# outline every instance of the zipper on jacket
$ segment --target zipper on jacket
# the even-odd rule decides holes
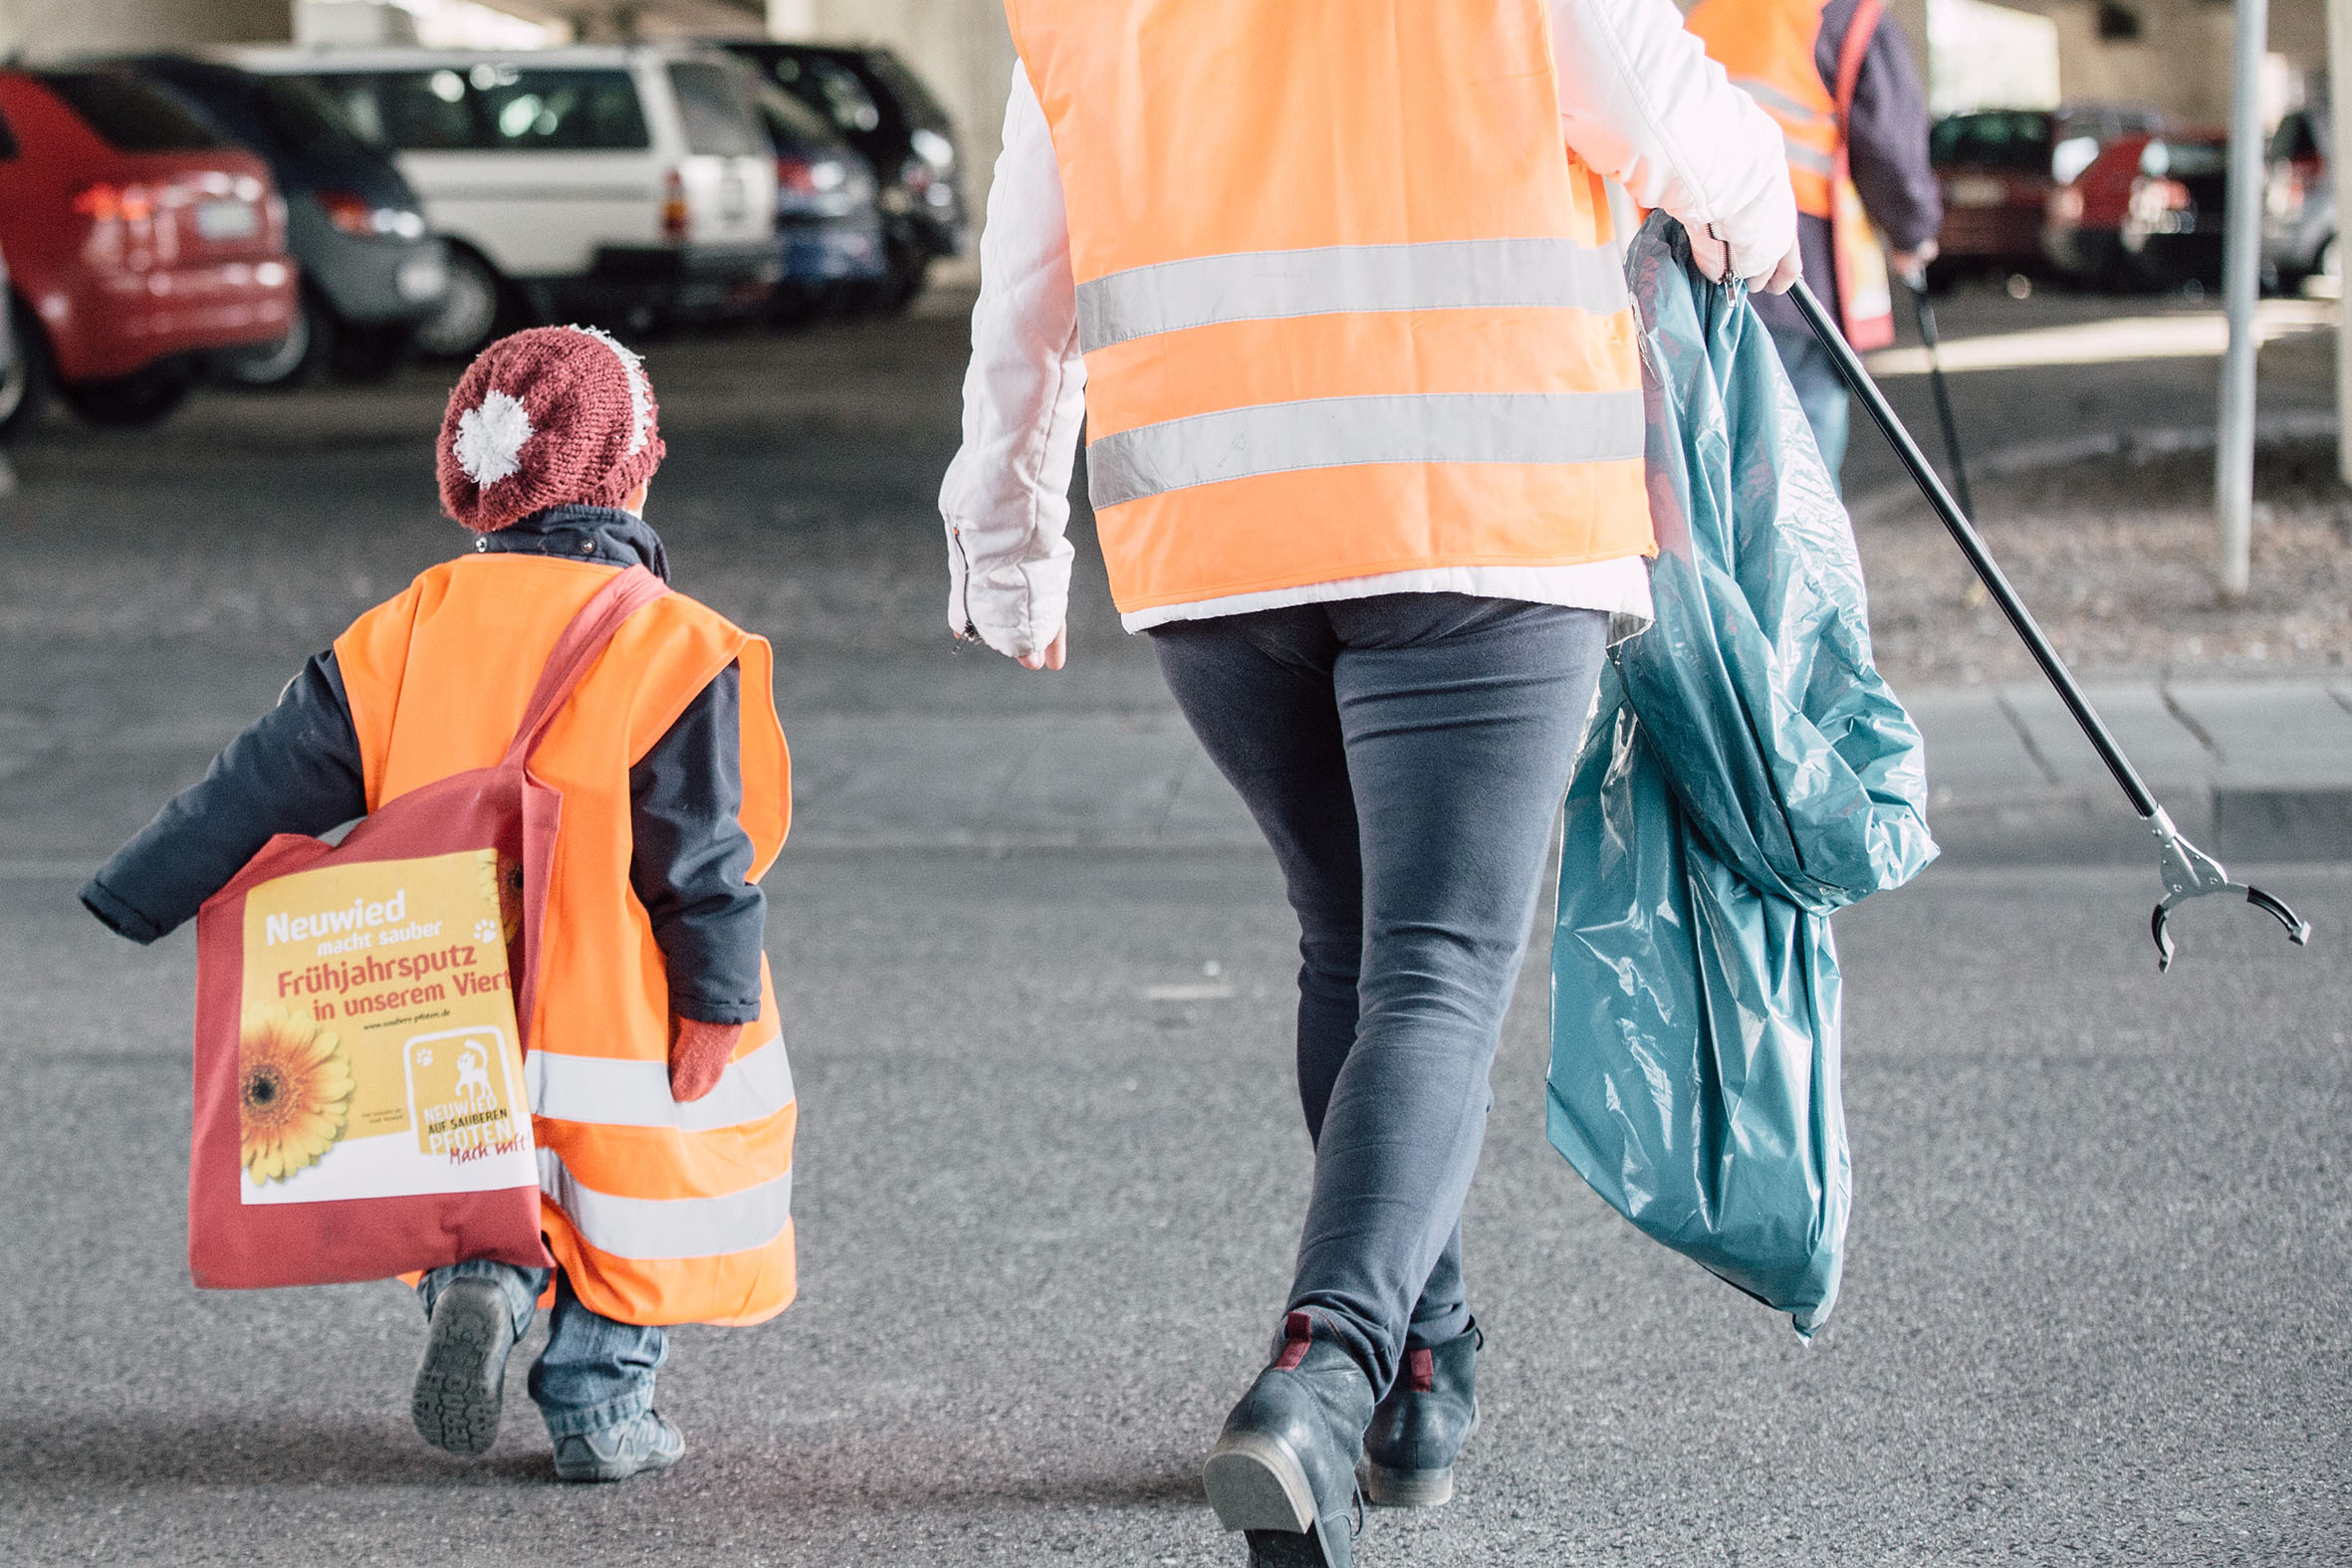
[[[951,539],[963,569],[959,577],[959,607],[962,611],[962,630],[956,634],[958,641],[979,640],[977,629],[969,614],[969,584],[970,568],[968,557],[962,544],[960,525],[951,525]]]

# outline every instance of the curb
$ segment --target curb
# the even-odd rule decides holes
[[[2107,431],[2056,440],[2015,444],[1981,455],[1971,454],[1968,459],[1971,476],[2009,478],[2103,457],[2136,461],[2159,455],[2212,450],[2218,443],[2218,431],[2211,425],[2123,432]],[[2256,419],[2256,444],[2271,444],[2336,437],[2340,428],[2335,414],[2326,411],[2308,410]],[[1907,479],[1880,487],[1847,503],[1847,511],[1854,524],[1873,523],[1921,498],[1917,487]]]
[[[2153,859],[2151,833],[2110,788],[2050,789],[1994,797],[1956,798],[1931,803],[1928,820],[1946,863],[1987,866],[2028,864],[2099,865],[2138,864]],[[2173,788],[2163,796],[2166,808],[2186,836],[2224,862],[2324,863],[2352,861],[2352,784],[2290,784],[2219,782],[2207,786]]]

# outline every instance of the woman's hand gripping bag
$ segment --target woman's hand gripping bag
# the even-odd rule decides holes
[[[189,1262],[196,1284],[209,1287],[270,1287],[376,1279],[476,1258],[547,1267],[521,1029],[532,1003],[562,797],[528,772],[531,750],[626,615],[668,591],[649,571],[618,573],[578,615],[553,650],[507,756],[496,766],[457,774],[383,803],[336,845],[300,835],[278,835],[199,913],[193,1143],[189,1187]]]
[[[1639,233],[1627,260],[1642,329],[1650,499],[1661,551],[1652,571],[1656,624],[1614,651],[1568,791],[1554,944],[1548,1139],[1599,1194],[1644,1232],[1790,1318],[1808,1339],[1837,1298],[1851,1184],[1839,1078],[1839,979],[1828,916],[1861,896],[1905,883],[1933,859],[1920,736],[1872,665],[1862,576],[1849,523],[1766,332],[1739,288],[1709,284],[1692,266],[1682,227],[1658,214]]]

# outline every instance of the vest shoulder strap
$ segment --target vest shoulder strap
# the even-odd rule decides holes
[[[1833,94],[1840,140],[1847,136],[1860,72],[1883,12],[1883,0],[1859,0],[1855,14],[1840,45],[1837,78]]]

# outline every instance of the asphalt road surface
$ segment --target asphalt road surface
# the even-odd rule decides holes
[[[767,1327],[679,1332],[659,1399],[691,1445],[679,1470],[605,1489],[559,1487],[516,1361],[506,1433],[484,1461],[426,1450],[404,1415],[422,1320],[398,1286],[199,1294],[182,1265],[192,941],[132,949],[77,910],[73,886],[355,612],[461,542],[432,512],[428,447],[447,373],[420,371],[381,391],[203,401],[162,431],[130,436],[50,426],[17,455],[25,490],[0,506],[0,1240],[13,1306],[0,1322],[0,1563],[1239,1563],[1200,1497],[1199,1460],[1276,1325],[1309,1166],[1287,1074],[1292,928],[1270,860],[1258,852],[985,854],[789,847],[771,881],[771,938],[803,1109],[796,1187],[804,1298]],[[1950,1562],[2313,1563],[2352,1557],[2351,968],[2352,870],[2303,866],[2264,878],[2320,927],[2306,952],[2240,906],[2192,911],[2181,965],[2160,981],[2145,937],[2146,873],[2022,866],[1941,871],[1839,917],[1857,1199],[1843,1303],[1817,1342],[1638,1235],[1585,1190],[1542,1139],[1543,973],[1531,966],[1507,1028],[1488,1152],[1467,1222],[1475,1306],[1488,1330],[1484,1420],[1450,1508],[1369,1518],[1363,1564]],[[672,452],[651,504],[687,586],[778,640],[785,725],[845,713],[931,722],[939,773],[959,768],[957,740],[1014,713],[1166,718],[1143,645],[1120,637],[1087,562],[1071,672],[1049,679],[947,648],[931,492],[952,445],[960,328],[935,318],[864,333],[660,343],[650,358]]]

